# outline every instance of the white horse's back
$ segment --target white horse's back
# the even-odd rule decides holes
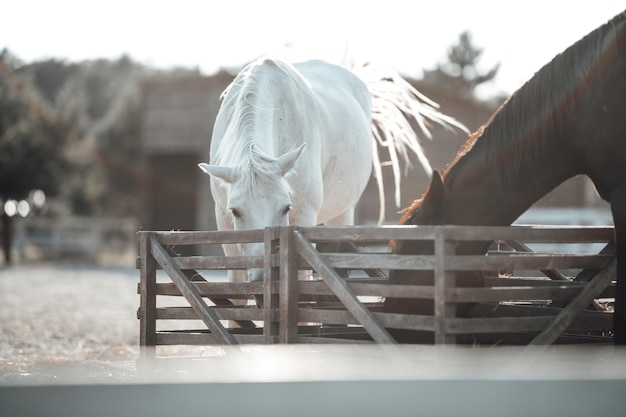
[[[334,225],[353,224],[355,207],[370,178],[372,166],[371,103],[369,91],[365,83],[352,72],[342,67],[317,60],[293,65],[308,82],[319,104],[320,110],[320,127],[324,132],[321,137],[320,160],[322,168],[323,201],[317,216],[316,224],[329,224]]]

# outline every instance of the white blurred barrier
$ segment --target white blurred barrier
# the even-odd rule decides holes
[[[51,383],[16,386],[0,380],[0,415],[16,417],[27,416],[91,416],[176,417],[197,416],[313,417],[328,416],[356,417],[427,416],[478,416],[623,417],[624,413],[623,397],[626,390],[626,352],[611,347],[578,349],[551,348],[543,351],[535,360],[519,362],[519,357],[528,349],[458,349],[417,346],[276,345],[270,346],[222,347],[208,356],[175,360],[162,359],[154,363],[144,363],[143,371],[121,383],[109,380],[92,381],[79,374],[60,375]]]

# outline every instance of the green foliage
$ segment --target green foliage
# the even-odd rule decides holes
[[[33,189],[41,189],[52,196],[58,189],[57,185],[62,173],[66,166],[63,156],[64,149],[64,125],[60,122],[48,118],[30,103],[28,88],[10,75],[10,71],[3,61],[0,61],[3,71],[4,77],[0,77],[0,197],[4,200],[9,198],[22,199]]]
[[[14,72],[37,92],[40,106],[50,108],[58,119],[63,121],[68,127],[66,134],[71,145],[68,155],[73,164],[64,173],[63,186],[59,197],[71,213],[84,215],[123,216],[135,215],[138,207],[139,186],[137,181],[139,153],[139,93],[142,80],[155,73],[125,57],[115,60],[98,60],[79,63],[69,63],[54,59],[26,64],[14,64]]]

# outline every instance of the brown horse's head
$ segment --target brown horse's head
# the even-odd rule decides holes
[[[442,175],[436,170],[434,170],[429,188],[420,199],[414,201],[410,206],[403,210],[403,215],[399,223],[401,225],[434,225],[443,224],[443,214],[442,205],[445,194],[445,187]]]

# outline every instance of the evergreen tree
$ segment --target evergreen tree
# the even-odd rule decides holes
[[[424,81],[434,84],[440,85],[447,89],[454,91],[457,96],[467,99],[471,99],[475,97],[474,93],[477,86],[486,82],[493,80],[499,69],[499,63],[486,72],[479,71],[478,65],[483,52],[483,48],[478,48],[472,41],[471,33],[467,30],[459,35],[458,43],[451,46],[447,52],[447,61],[442,64],[439,64],[435,70],[425,71],[424,76]]]

